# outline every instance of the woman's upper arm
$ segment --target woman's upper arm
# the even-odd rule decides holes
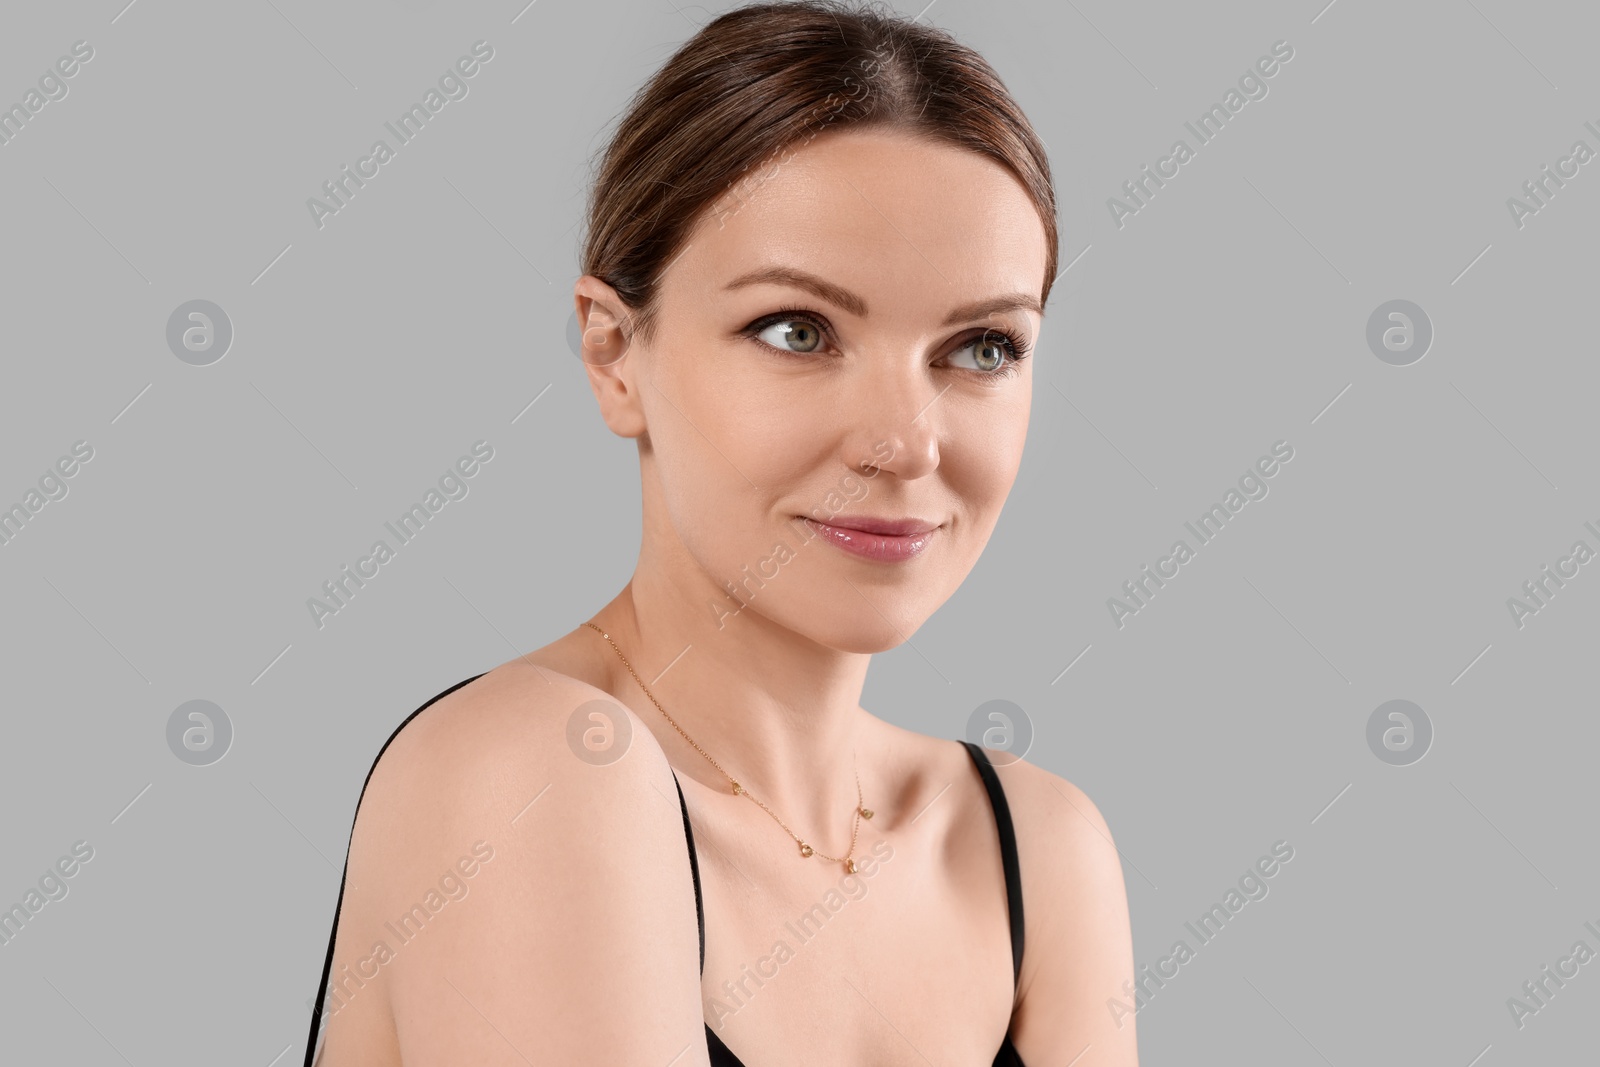
[[[567,721],[576,710],[604,696],[596,689],[547,671],[548,683],[503,668],[442,700],[407,726],[380,759],[364,794],[352,839],[350,878],[386,925],[379,928],[392,953],[381,969],[402,1057],[408,1067],[585,1062],[661,1067],[688,1049],[677,1064],[706,1064],[693,887],[678,796],[668,763],[646,727],[614,701],[607,715],[625,717],[632,736],[624,755],[609,764],[581,760],[567,742]]]
[[[1024,1062],[1065,1063],[1092,1046],[1082,1063],[1105,1067],[1137,1067],[1133,1001],[1123,985],[1134,978],[1130,916],[1120,857],[1105,821],[1095,804],[1077,786],[1040,768],[1021,762],[1000,771],[1007,792],[1020,794],[1013,810],[1018,824],[1019,862],[1023,879],[1025,939],[1021,1002],[1013,1035]],[[1126,1002],[1129,1011],[1117,1010],[1113,1004]]]

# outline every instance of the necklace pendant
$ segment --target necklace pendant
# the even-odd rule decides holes
[[[862,817],[869,820],[873,818],[874,813],[871,809],[863,808],[858,809]]]
[[[846,860],[844,865],[847,872],[852,874],[857,873],[858,868],[855,860],[852,858]]]
[[[735,779],[732,783],[732,793],[736,795],[741,794],[743,791],[742,786]]]
[[[799,846],[800,855],[804,858],[808,858],[814,854],[814,851],[810,845],[803,842],[801,842]]]

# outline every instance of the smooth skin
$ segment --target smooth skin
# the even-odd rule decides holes
[[[848,881],[840,864],[800,856],[794,841],[672,728],[601,636],[583,625],[437,702],[403,729],[377,764],[358,813],[333,971],[369,975],[330,1019],[320,1067],[420,1067],[586,1063],[643,1067],[706,1064],[705,1022],[751,1067],[794,1065],[988,1067],[1008,1028],[1028,1067],[1135,1067],[1135,1025],[1107,1009],[1134,975],[1128,909],[1119,856],[1097,807],[1072,783],[1022,760],[999,769],[1016,827],[1025,901],[1026,949],[1015,1016],[1004,882],[992,811],[976,770],[959,744],[894,727],[859,705],[871,655],[904,643],[967,577],[992,533],[1019,467],[1029,418],[1033,356],[1000,375],[997,329],[1035,342],[1046,257],[1044,230],[1022,185],[992,160],[901,132],[845,128],[807,141],[757,186],[709,211],[664,275],[655,344],[639,343],[618,294],[592,275],[574,285],[589,380],[608,428],[638,442],[643,500],[642,550],[630,582],[592,618],[616,641],[664,707],[702,748],[823,854],[846,853],[859,778],[869,809],[854,854],[874,862]],[[904,564],[867,561],[797,532],[795,516],[838,510],[939,522],[926,552]],[[419,935],[403,944],[387,929],[482,840],[495,851]],[[630,735],[623,758],[597,767],[573,755],[567,723],[604,703]],[[682,783],[694,830],[704,894],[707,960],[701,980],[692,883],[672,771]],[[734,279],[767,268],[807,273],[824,286],[774,279],[729,289]],[[733,601],[724,590],[748,568],[769,576]],[[796,308],[806,312],[751,332],[759,318]]]

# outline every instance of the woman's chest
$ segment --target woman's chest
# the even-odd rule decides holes
[[[787,1064],[878,1065],[968,1064],[989,1067],[1005,1035],[1012,1010],[1013,977],[1002,887],[988,885],[988,879],[959,877],[910,839],[895,845],[881,839],[858,850],[858,871],[851,875],[839,864],[797,872],[762,855],[729,855],[729,849],[703,848],[700,859],[707,948],[701,993],[706,1025],[749,1067],[783,1067]]]

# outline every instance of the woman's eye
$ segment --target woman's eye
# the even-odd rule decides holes
[[[1011,356],[1011,346],[1005,335],[995,332],[991,332],[972,339],[957,350],[958,355],[970,352],[974,353],[972,368],[980,371],[991,372],[1001,369]]]
[[[758,338],[778,349],[804,353],[814,352],[822,342],[822,335],[816,324],[804,319],[791,318],[776,322],[764,328],[757,334]]]

